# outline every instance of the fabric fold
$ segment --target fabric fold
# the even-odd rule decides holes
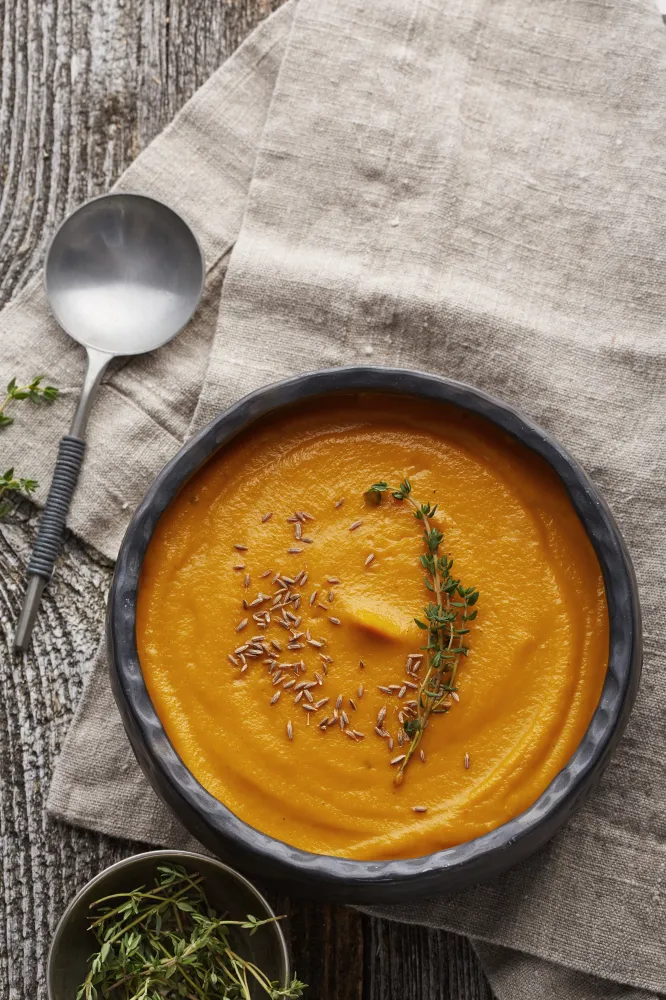
[[[648,0],[540,0],[527,6],[516,0],[386,0],[379,6],[351,0],[291,0],[250,38],[118,183],[168,201],[195,226],[204,243],[209,269],[206,303],[189,330],[158,354],[118,367],[109,378],[92,420],[89,456],[71,520],[73,529],[113,557],[132,507],[179,443],[239,396],[277,378],[319,367],[360,362],[420,368],[467,381],[517,404],[561,440],[592,475],[610,502],[632,551],[641,588],[646,634],[645,678],[627,734],[593,797],[549,847],[502,878],[463,894],[372,912],[470,934],[502,1000],[553,995],[580,1000],[612,995],[644,1000],[666,990],[664,892],[666,864],[666,738],[662,721],[666,692],[664,495],[666,484],[666,342],[663,336],[666,178],[661,164],[666,106],[655,100],[666,71],[666,35]],[[110,693],[101,652],[56,770],[48,807],[58,818],[136,840],[180,844],[187,836],[149,790],[132,758]],[[29,449],[46,485],[81,358],[48,318],[41,288],[34,283],[0,318],[7,373],[29,361],[69,389],[59,407],[13,429],[10,459],[17,465]]]

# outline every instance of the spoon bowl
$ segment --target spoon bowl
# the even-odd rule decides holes
[[[129,355],[147,352],[162,346],[180,331],[194,312],[202,293],[204,277],[203,254],[195,236],[183,220],[167,206],[150,198],[136,195],[115,194],[96,199],[80,207],[63,224],[52,241],[45,266],[45,286],[52,310],[61,327],[74,339],[85,346],[112,355]]]

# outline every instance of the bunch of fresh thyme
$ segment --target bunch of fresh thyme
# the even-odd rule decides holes
[[[52,401],[57,397],[59,390],[51,385],[42,385],[45,375],[40,375],[33,378],[31,382],[24,385],[18,385],[15,376],[7,386],[5,398],[0,405],[0,429],[4,428],[13,423],[13,417],[7,415],[6,410],[10,403],[27,399],[34,401],[42,400]],[[28,478],[15,477],[13,468],[9,468],[0,478],[0,518],[7,514],[11,508],[11,504],[2,498],[9,492],[22,492],[28,496],[37,488],[38,484],[35,480]]]
[[[431,715],[446,713],[457,694],[455,679],[460,657],[469,655],[463,639],[470,631],[468,624],[477,617],[477,609],[471,610],[479,598],[479,592],[473,587],[464,588],[451,574],[453,560],[440,552],[444,534],[431,523],[438,508],[427,503],[419,503],[412,498],[410,481],[406,479],[396,488],[383,481],[373,484],[367,494],[380,504],[383,493],[388,492],[398,501],[405,502],[413,508],[415,518],[423,522],[426,551],[419,559],[426,572],[424,579],[426,587],[435,597],[423,610],[427,621],[414,619],[417,626],[428,633],[428,641],[425,648],[428,658],[427,670],[418,693],[418,708],[416,717],[405,720],[403,727],[410,743],[394,779],[396,784],[402,783],[405,769],[418,747]]]
[[[100,1000],[109,996],[114,1000],[236,1000],[251,1000],[262,995],[274,1000],[293,1000],[302,996],[305,985],[295,978],[286,988],[273,981],[257,966],[239,955],[232,937],[246,930],[250,937],[262,926],[280,918],[258,919],[250,915],[244,921],[221,919],[211,907],[202,887],[203,877],[198,874],[189,874],[180,866],[161,866],[153,888],[140,887],[133,891],[105,897],[94,902],[91,907],[102,912],[91,924],[100,948],[92,957],[89,971],[77,994],[77,1000]]]

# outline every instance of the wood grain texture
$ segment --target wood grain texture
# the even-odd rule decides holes
[[[12,297],[40,267],[49,238],[64,215],[84,199],[103,192],[198,87],[262,18],[278,5],[277,0],[0,0],[0,304]],[[86,666],[100,638],[111,566],[94,551],[69,537],[43,604],[30,653],[15,658],[10,649],[23,588],[23,575],[36,527],[35,510],[25,502],[0,528],[0,964],[0,1000],[45,1000],[45,963],[49,941],[58,918],[72,894],[101,868],[140,847],[53,823],[44,814],[45,795],[51,772],[83,683]],[[317,1000],[491,1000],[491,994],[469,944],[453,935],[369,918],[349,909],[277,898],[274,904],[290,914],[289,931],[295,966]]]

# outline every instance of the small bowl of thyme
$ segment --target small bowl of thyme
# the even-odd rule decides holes
[[[303,995],[304,986],[291,973],[287,944],[279,920],[257,889],[237,872],[213,858],[182,851],[151,851],[122,860],[101,872],[86,885],[69,904],[58,925],[49,952],[47,976],[49,1000],[195,1000],[295,1000]]]

